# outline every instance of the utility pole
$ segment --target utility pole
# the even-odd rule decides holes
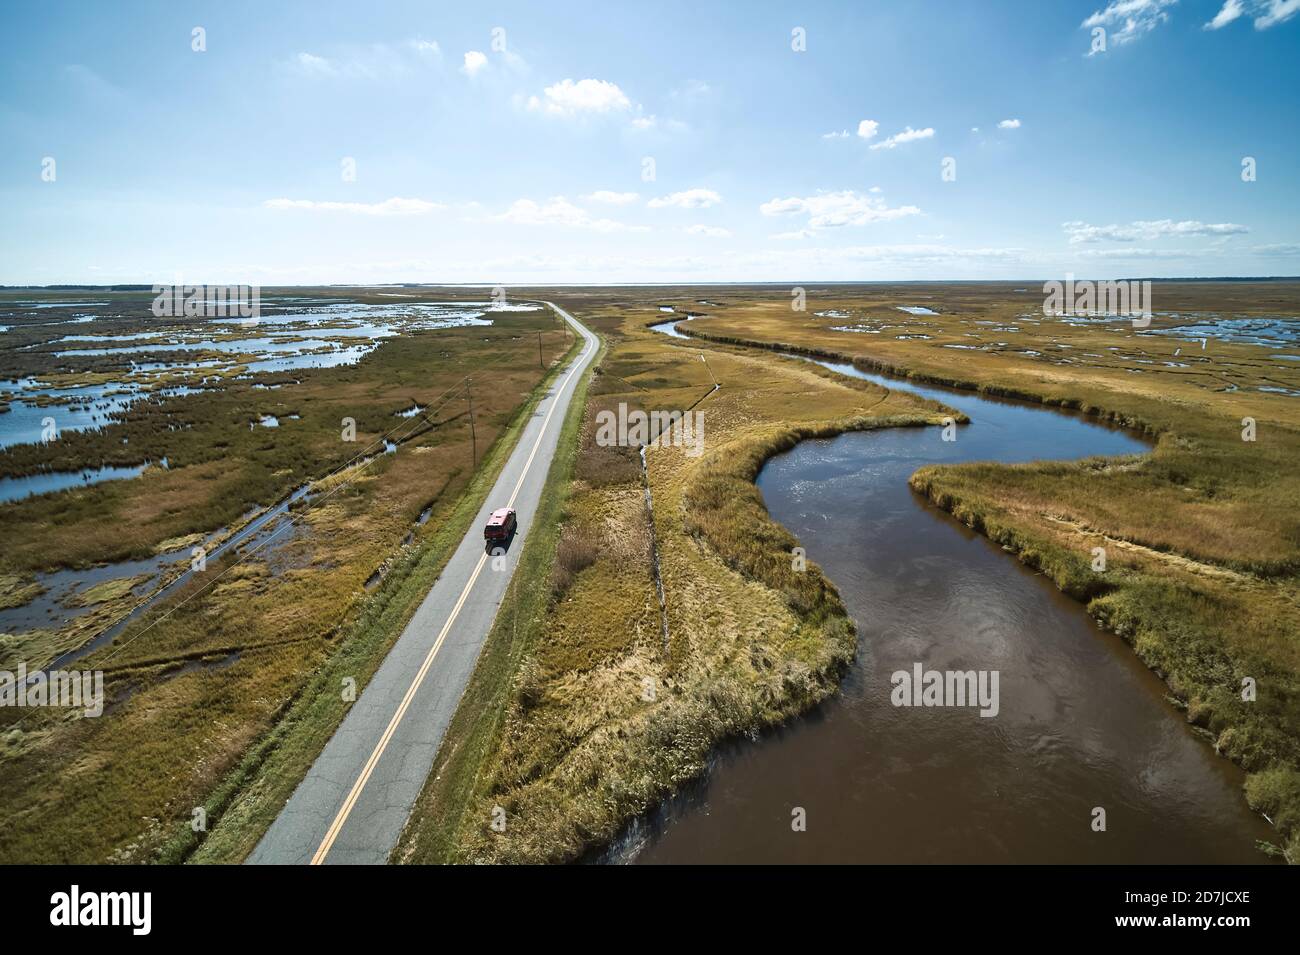
[[[477,462],[476,447],[476,435],[474,415],[472,400],[471,379],[467,378],[466,382],[470,419],[472,450],[472,460],[475,467]]]
[[[540,329],[538,332],[539,354],[539,367],[545,368],[543,357],[542,340],[542,333]]]

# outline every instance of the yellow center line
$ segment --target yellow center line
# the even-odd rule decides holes
[[[489,557],[486,553],[481,557],[440,632],[394,714],[311,860],[312,866],[321,864],[330,850],[418,690]],[[592,342],[588,339],[572,369],[561,384],[543,422],[536,440],[513,491],[507,506],[513,505],[539,448],[552,415],[559,403],[559,397],[577,371]]]

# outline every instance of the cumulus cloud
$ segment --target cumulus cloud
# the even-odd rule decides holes
[[[1203,26],[1208,30],[1217,30],[1244,16],[1253,16],[1255,30],[1264,30],[1290,19],[1300,12],[1300,0],[1226,0],[1215,17]]]
[[[807,215],[807,226],[812,229],[830,228],[851,225],[862,225],[880,221],[887,221],[918,214],[922,211],[914,206],[889,207],[884,199],[850,190],[835,192],[824,192],[808,197],[775,198],[760,205],[760,212],[766,216]],[[784,233],[779,238],[796,238],[797,234]]]
[[[917,130],[908,126],[904,130],[870,146],[871,150],[888,149],[893,149],[900,145],[914,141],[932,138],[935,134],[935,130],[929,127]]]
[[[721,202],[722,198],[718,193],[712,190],[700,188],[695,188],[677,192],[665,196],[653,198],[646,204],[652,208],[678,207],[690,209],[707,208]]]
[[[589,213],[570,202],[564,196],[555,196],[540,203],[530,199],[517,199],[505,212],[493,218],[499,221],[522,225],[553,225],[602,232],[633,231],[649,231],[643,226],[634,226],[608,219],[594,218]]]
[[[599,203],[614,205],[628,205],[638,200],[639,194],[635,192],[618,192],[607,190],[597,190],[585,196],[586,200]]]
[[[282,211],[295,210],[323,211],[378,216],[400,216],[425,214],[443,208],[443,204],[420,199],[395,197],[375,203],[320,201],[301,199],[278,198],[265,200],[263,204],[265,208]]]
[[[487,66],[488,62],[487,56],[480,51],[472,51],[464,52],[463,59],[463,64],[460,71],[471,78],[476,75]]]
[[[629,110],[633,105],[623,91],[613,82],[588,78],[577,81],[566,79],[545,88],[542,97],[535,96],[529,97],[528,109],[552,115],[570,117],[586,114],[601,114]]]
[[[874,138],[879,130],[879,124],[876,120],[864,119],[859,122],[856,131],[856,137],[866,140]],[[821,138],[826,139],[849,139],[852,134],[846,129],[838,131],[833,131],[823,134]]]
[[[1126,225],[1116,224],[1098,226],[1078,221],[1064,222],[1062,226],[1071,244],[1093,243],[1106,241],[1125,242],[1173,237],[1195,237],[1228,236],[1247,233],[1249,229],[1243,225],[1232,223],[1206,223],[1195,220],[1139,220]]]
[[[1012,118],[1010,119],[1004,119],[998,123],[998,128],[1003,129],[1017,129],[1021,127],[1022,123],[1018,118]]]
[[[1081,23],[1081,28],[1090,29],[1102,27],[1107,29],[1109,44],[1117,46],[1126,44],[1150,32],[1170,18],[1165,9],[1176,4],[1179,0],[1113,0],[1105,9],[1096,11]]]

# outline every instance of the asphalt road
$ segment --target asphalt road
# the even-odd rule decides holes
[[[576,384],[598,350],[597,338],[564,310],[555,309],[586,341],[583,349],[540,401],[474,523],[387,657],[247,861],[254,864],[385,863],[426,780],[446,728],[453,716],[516,567],[551,464],[562,424]],[[486,553],[482,530],[492,509],[512,505],[518,513],[518,532],[499,570]]]

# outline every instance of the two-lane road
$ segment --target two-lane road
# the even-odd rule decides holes
[[[584,338],[584,348],[539,403],[473,525],[369,684],[247,861],[254,863],[384,863],[396,842],[425,781],[514,572],[549,471],[560,430],[577,383],[597,351],[598,339],[565,311],[550,306]],[[520,527],[502,568],[494,571],[481,532],[492,509],[505,506],[517,509]]]

